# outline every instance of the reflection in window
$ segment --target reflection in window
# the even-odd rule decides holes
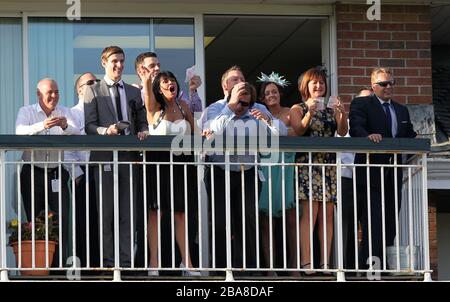
[[[140,83],[134,68],[134,60],[139,53],[147,51],[155,51],[160,59],[162,69],[169,70],[175,73],[183,89],[187,92],[187,85],[184,81],[186,69],[195,63],[194,36],[194,26],[193,19],[169,19],[165,18],[153,19],[84,18],[80,21],[74,22],[68,21],[64,18],[29,18],[29,41],[30,91],[33,91],[38,80],[44,77],[52,77],[57,80],[60,90],[60,101],[62,105],[71,106],[77,102],[74,88],[74,82],[79,75],[88,71],[92,72],[101,78],[105,74],[100,59],[102,50],[107,46],[116,45],[124,49],[126,58],[123,80],[129,84]],[[32,98],[31,103],[36,101],[35,94],[31,93]]]

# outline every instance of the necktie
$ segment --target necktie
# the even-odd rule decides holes
[[[122,86],[118,83],[115,83],[111,86],[113,86],[112,92],[113,90],[113,96],[115,103],[116,107],[117,115],[119,121],[123,120],[122,112],[121,107],[120,95],[119,90],[119,86]]]
[[[122,121],[123,119],[123,117],[121,107],[120,95],[119,91],[119,87],[121,87],[123,86],[118,83],[114,83],[112,86],[113,96],[115,102],[117,114],[118,121]],[[119,132],[122,136],[123,135],[125,134],[124,130],[120,130]]]
[[[384,102],[383,105],[384,110],[386,115],[387,121],[389,132],[391,135],[391,137],[393,137],[392,128],[392,118],[390,108],[390,104],[388,102]]]

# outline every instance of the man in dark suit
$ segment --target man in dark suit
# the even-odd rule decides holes
[[[383,230],[382,207],[382,194],[384,194],[385,210],[385,241],[387,247],[393,245],[396,234],[395,220],[398,214],[395,210],[395,185],[397,185],[398,193],[398,212],[401,206],[401,192],[402,168],[384,168],[384,191],[381,190],[381,168],[370,168],[370,186],[367,184],[366,167],[361,167],[356,170],[358,197],[358,207],[361,207],[361,220],[363,235],[360,256],[360,267],[366,267],[370,260],[368,256],[378,257],[379,262],[375,262],[382,266],[383,256]],[[385,68],[375,68],[371,75],[372,95],[352,101],[350,108],[350,137],[367,137],[374,143],[380,142],[384,137],[393,138],[412,138],[416,136],[411,123],[409,113],[406,107],[392,100],[395,82],[389,69]],[[394,154],[371,154],[369,158],[370,164],[377,164],[390,165],[394,164]],[[356,154],[355,164],[366,164],[366,154]],[[370,187],[370,207],[371,211],[370,221],[368,215],[368,203],[367,192]],[[369,251],[369,239],[368,232],[371,228],[371,240],[372,252]],[[397,155],[397,164],[402,164],[402,156]],[[395,184],[395,173],[397,173],[397,184]]]
[[[105,70],[105,77],[99,82],[87,87],[84,97],[85,127],[86,135],[137,135],[141,138],[144,137],[142,132],[148,129],[147,124],[145,110],[143,106],[140,90],[123,82],[121,78],[124,67],[125,56],[123,50],[116,46],[111,46],[104,49],[101,56],[102,64]],[[103,165],[95,167],[94,171],[97,197],[98,211],[101,216],[103,231],[103,267],[114,267],[114,183],[113,179],[114,171],[112,162],[113,158],[113,153],[109,151],[96,151],[90,153],[90,161],[105,161]],[[119,178],[118,182],[119,190],[119,239],[120,267],[131,267],[132,248],[131,235],[134,229],[130,219],[130,207],[130,176],[136,178],[135,168],[130,172],[129,164],[121,164],[119,168]],[[119,153],[119,162],[126,161],[137,161],[139,156],[138,152],[123,151]],[[118,121],[129,121],[129,127],[124,129],[119,126]],[[136,201],[136,188],[132,188],[133,205]],[[100,166],[102,179],[101,188],[99,173]],[[100,189],[102,189],[102,198],[100,198]],[[132,181],[135,187],[136,181]]]

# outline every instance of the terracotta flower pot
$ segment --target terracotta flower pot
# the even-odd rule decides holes
[[[27,240],[25,241],[21,241],[21,268],[32,268],[32,240]],[[46,268],[46,258],[45,260],[46,253],[45,240],[35,240],[35,268]],[[49,274],[49,270],[20,270],[21,275],[26,276],[45,276]],[[51,267],[56,246],[56,242],[52,241],[48,241],[48,267]],[[19,250],[18,241],[11,244],[18,264]]]

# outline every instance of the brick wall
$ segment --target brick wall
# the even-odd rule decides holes
[[[431,29],[430,6],[398,5],[381,5],[381,21],[369,21],[366,17],[366,12],[370,5],[351,5],[341,4],[336,6],[337,26],[338,89],[340,95],[343,99],[347,107],[353,97],[362,86],[370,85],[370,75],[373,68],[378,66],[391,67],[397,84],[394,91],[395,100],[407,104],[415,104],[432,103],[431,68]]]
[[[432,280],[438,280],[438,254],[437,231],[437,203],[440,198],[439,194],[433,194],[430,190],[428,196],[429,206],[428,210],[429,222],[429,230],[430,252],[430,266],[433,271],[432,276]]]

